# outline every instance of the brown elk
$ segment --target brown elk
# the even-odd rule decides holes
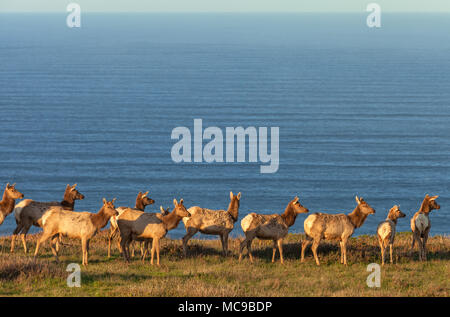
[[[198,232],[211,235],[219,235],[221,238],[223,253],[226,256],[228,248],[228,235],[234,229],[234,224],[238,219],[238,213],[241,195],[241,193],[234,195],[230,191],[230,203],[227,211],[223,210],[212,210],[195,206],[188,209],[188,210],[192,217],[187,218],[183,218],[183,222],[187,231],[186,235],[182,238],[184,255],[186,256],[187,252],[187,244],[190,238]]]
[[[241,242],[240,247],[239,262],[242,258],[242,251],[246,245],[251,262],[253,263],[253,259],[251,251],[251,244],[254,238],[257,238],[265,240],[273,240],[273,245],[272,264],[275,260],[276,250],[277,244],[279,250],[281,263],[284,263],[282,245],[283,239],[288,233],[289,227],[291,227],[295,222],[297,215],[301,213],[307,213],[309,210],[301,205],[297,196],[292,201],[291,200],[282,214],[263,215],[263,214],[252,213],[243,218],[241,222],[241,226],[245,234],[245,239]]]
[[[18,191],[15,187],[15,184],[11,185],[8,183],[5,188],[2,199],[0,202],[0,225],[4,222],[5,218],[10,214],[11,214],[14,209],[16,199],[23,199],[24,195]]]
[[[34,255],[36,259],[40,245],[50,238],[52,238],[51,244],[51,248],[57,262],[59,262],[57,250],[55,245],[60,234],[66,237],[80,239],[82,246],[82,264],[87,266],[88,262],[89,243],[91,238],[102,228],[106,226],[110,218],[117,214],[114,204],[115,198],[110,202],[103,198],[103,205],[98,213],[84,212],[75,212],[66,210],[61,207],[53,207],[45,213],[41,220],[41,225],[43,229],[43,233],[37,243]]]
[[[436,210],[440,209],[440,205],[436,203],[437,196],[430,197],[427,193],[424,199],[418,212],[415,213],[411,220],[411,229],[413,233],[413,237],[411,249],[409,253],[412,254],[414,247],[415,242],[419,243],[418,244],[419,252],[419,261],[426,261],[427,259],[426,243],[427,243],[429,232],[431,228],[431,223],[429,218],[429,214],[432,210],[436,209]]]
[[[110,257],[111,251],[111,244],[113,239],[117,236],[119,231],[117,221],[120,217],[123,212],[129,208],[127,207],[119,207],[117,209],[118,213],[118,217],[112,217],[110,220],[111,227],[110,228],[110,232],[108,240],[108,258]],[[136,198],[135,207],[134,209],[141,211],[144,211],[146,206],[154,204],[155,201],[149,197],[148,198],[149,190],[145,193],[139,192]],[[120,245],[120,241],[118,241],[118,247],[120,252],[123,253]],[[132,248],[132,256],[134,256],[134,245]],[[142,247],[141,249],[141,255],[143,254]]]
[[[121,219],[118,220],[118,224],[121,237],[121,245],[125,261],[130,262],[129,249],[129,245],[131,241],[145,241],[145,251],[143,257],[144,261],[147,253],[149,240],[152,239],[151,260],[151,264],[153,265],[155,250],[157,255],[157,264],[159,267],[160,240],[166,235],[168,231],[176,228],[183,217],[189,217],[190,215],[183,204],[183,199],[178,203],[176,199],[173,200],[174,208],[172,212],[167,215],[163,215],[155,213],[147,213],[128,208],[122,215]]]
[[[17,204],[15,208],[15,217],[17,225],[13,233],[11,243],[11,248],[10,252],[14,252],[15,246],[16,235],[20,233],[25,253],[28,251],[26,241],[26,236],[29,230],[32,225],[39,227],[41,227],[41,219],[44,213],[52,207],[61,207],[66,210],[73,211],[76,200],[81,200],[85,197],[76,189],[77,183],[70,187],[69,183],[66,187],[62,202],[38,202],[30,199],[26,199]]]
[[[375,210],[367,203],[363,199],[356,196],[357,207],[349,214],[335,214],[315,213],[308,216],[304,222],[304,227],[306,238],[302,243],[301,258],[301,262],[304,262],[304,255],[306,247],[313,241],[312,250],[317,265],[321,265],[317,255],[317,249],[320,243],[321,239],[332,240],[336,240],[340,242],[341,254],[341,263],[347,265],[346,249],[348,240],[352,235],[355,229],[361,227],[366,218],[369,214],[374,214]]]
[[[380,246],[382,259],[382,266],[385,262],[385,254],[388,244],[390,248],[390,263],[393,264],[393,247],[396,231],[396,227],[398,218],[402,218],[406,216],[399,208],[400,207],[396,205],[391,208],[385,221],[380,223],[377,228],[377,233],[378,241]]]

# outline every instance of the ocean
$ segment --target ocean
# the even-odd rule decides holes
[[[297,194],[310,212],[347,213],[355,209],[355,195],[363,197],[376,210],[354,234],[374,234],[378,223],[385,219],[390,208],[397,203],[408,218],[398,220],[397,231],[410,231],[409,219],[419,208],[425,194],[439,195],[440,210],[431,213],[432,235],[449,234],[450,212],[450,16],[446,14],[382,14],[382,28],[367,28],[366,13],[354,14],[118,14],[82,13],[81,28],[67,28],[66,13],[57,14],[0,14],[0,184],[2,192],[7,181],[14,184],[28,198],[40,201],[60,201],[66,184],[76,183],[86,198],[76,203],[76,210],[98,212],[102,198],[117,198],[116,206],[133,206],[137,192],[148,190],[156,203],[146,211],[159,212],[159,205],[174,207],[171,200],[183,198],[187,207],[196,205],[212,209],[227,209],[230,191],[242,193],[239,219],[251,212],[280,213]],[[279,127],[279,170],[272,174],[260,174],[260,163],[174,163],[171,157],[172,130],[177,127],[192,128],[196,118],[203,119],[203,127]],[[10,215],[0,227],[0,235],[10,235],[15,227],[14,215]],[[301,214],[289,232],[301,233],[306,215]],[[167,236],[179,239],[186,232],[182,223]],[[238,221],[231,236],[243,235]],[[198,238],[215,238],[197,233]]]

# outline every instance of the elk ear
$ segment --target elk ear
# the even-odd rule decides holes
[[[178,204],[178,203],[176,199],[174,199],[173,201],[175,208]]]
[[[77,185],[78,184],[74,184],[72,187],[72,189],[75,189]]]
[[[149,193],[149,191],[148,191],[142,195],[142,198],[145,198]]]
[[[104,197],[103,199],[103,203],[106,204],[107,202],[107,201]]]
[[[161,213],[165,213],[165,211],[162,205],[161,207],[160,205],[160,209]]]
[[[183,204],[183,198],[181,198],[179,203],[180,205]]]
[[[114,199],[110,202],[113,203],[116,201],[116,198],[112,198]]]
[[[15,182],[13,185],[10,186],[13,188],[15,188],[16,184]],[[437,197],[436,196],[436,198],[437,198]]]
[[[8,182],[6,185],[6,188],[9,188],[10,186]]]
[[[439,197],[438,195],[432,197],[428,200],[433,201]],[[13,186],[14,186],[14,185],[13,184]]]
[[[297,197],[296,195],[293,201],[293,204],[297,203],[299,199],[298,195]]]
[[[237,199],[240,200],[241,196],[241,192],[239,192],[237,196]]]
[[[357,197],[359,196],[355,196],[355,199],[358,204],[362,203],[361,202],[359,198]]]
[[[233,195],[234,196],[231,190],[230,193],[230,199],[233,199]]]

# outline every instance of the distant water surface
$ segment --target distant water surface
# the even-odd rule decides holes
[[[172,198],[184,198],[186,206],[198,205],[214,209],[227,209],[230,191],[242,193],[240,219],[250,212],[279,213],[296,194],[311,212],[350,212],[355,206],[355,195],[362,196],[377,210],[355,234],[372,234],[394,204],[400,204],[408,219],[399,219],[398,231],[409,230],[409,219],[418,209],[425,193],[440,195],[441,209],[431,213],[432,234],[448,234],[450,219],[450,16],[443,14],[383,14],[382,29],[369,29],[365,24],[366,14],[83,14],[81,29],[67,29],[64,14],[0,14],[0,183],[15,182],[26,197],[41,201],[60,200],[66,183],[76,183],[86,199],[77,203],[76,210],[98,211],[102,198],[118,197],[118,206],[133,206],[137,192],[150,190],[150,196],[157,201],[147,211],[159,211],[159,205],[172,206]],[[171,159],[171,130],[179,125],[193,129],[193,118],[202,118],[204,127],[280,126],[280,168],[276,174],[259,174],[260,163],[230,164],[175,164]],[[12,214],[0,228],[0,235],[11,235],[16,223]],[[290,232],[303,232],[304,215],[300,215]],[[185,233],[181,223],[169,236],[178,238]],[[232,235],[242,235],[238,222]]]

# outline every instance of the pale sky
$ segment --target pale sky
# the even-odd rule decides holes
[[[131,12],[135,11],[148,12],[360,12],[364,12],[367,4],[374,2],[379,4],[383,12],[450,12],[450,0],[380,0],[376,1],[370,0],[74,0],[0,0],[0,12],[14,12],[18,11],[33,12],[65,12],[66,5],[72,2],[78,3],[84,12]]]

